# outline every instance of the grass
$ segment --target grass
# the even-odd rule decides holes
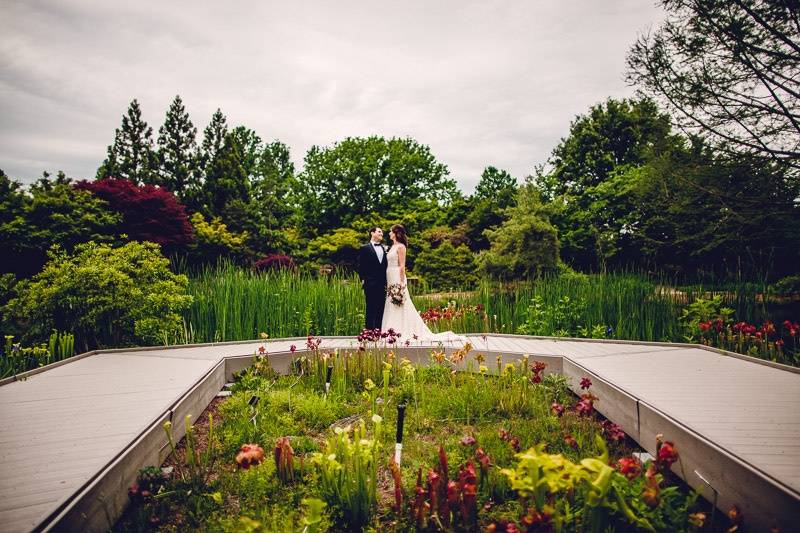
[[[262,361],[239,377],[229,398],[219,405],[220,425],[210,439],[218,452],[207,487],[187,487],[165,480],[158,497],[138,501],[115,530],[135,530],[155,520],[166,530],[229,531],[349,531],[416,530],[415,498],[430,498],[436,489],[435,474],[447,476],[447,467],[441,468],[445,456],[461,503],[436,514],[437,506],[425,511],[424,522],[435,530],[441,522],[444,530],[480,529],[509,520],[519,523],[531,506],[522,494],[513,490],[504,469],[519,468],[516,452],[542,445],[548,454],[559,454],[577,466],[582,458],[604,456],[603,436],[610,436],[597,415],[581,416],[573,407],[576,401],[563,377],[548,374],[540,383],[532,383],[527,361],[505,366],[501,372],[452,372],[453,366],[447,359],[416,366],[381,351],[331,354],[317,353],[300,358],[289,376],[274,375]],[[689,530],[689,512],[695,496],[668,486],[658,473],[663,504],[650,509],[639,500],[645,478],[641,475],[630,481],[615,472],[614,489],[659,531]],[[582,491],[592,484],[576,484],[562,500],[554,500],[548,511],[564,518],[564,531],[586,531],[593,519],[618,528],[628,519],[612,505],[599,514]],[[332,431],[331,426],[357,426],[366,421],[364,434],[348,445],[366,447],[377,473],[358,467],[342,470],[344,434]],[[288,437],[293,449],[293,481],[281,480],[270,450],[281,437]],[[407,403],[402,465],[394,478],[389,458],[393,455],[397,405]],[[265,450],[263,463],[248,469],[237,468],[234,459],[242,444],[257,443]],[[610,456],[595,464],[602,465],[630,455],[636,444],[627,439],[613,441],[609,438]],[[325,368],[334,366],[330,393],[325,395]],[[476,502],[469,518],[469,486],[475,486]],[[566,406],[565,414],[559,416],[550,409],[554,401]],[[322,514],[311,520],[312,508],[327,503]],[[346,510],[349,501],[359,506],[357,513]],[[478,478],[470,481],[469,468],[478,470]],[[405,503],[396,507],[397,488]],[[254,408],[249,401],[255,394],[261,398]],[[422,475],[422,494],[417,489],[417,475]],[[481,456],[487,457],[485,468],[479,467]],[[358,484],[348,485],[351,476],[358,477]],[[363,491],[375,491],[374,497],[367,497]]]

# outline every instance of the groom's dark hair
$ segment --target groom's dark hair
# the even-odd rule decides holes
[[[378,229],[378,226],[374,226],[369,229],[369,235],[370,235]]]

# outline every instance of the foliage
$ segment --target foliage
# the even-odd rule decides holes
[[[158,164],[152,138],[152,128],[141,118],[141,109],[137,99],[134,99],[122,119],[121,127],[116,130],[113,144],[108,146],[106,159],[98,170],[96,178],[100,179],[110,177],[126,179],[138,185],[143,184],[158,184],[158,178],[157,172]]]
[[[560,298],[554,305],[546,306],[541,295],[536,295],[532,299],[525,322],[519,326],[518,331],[523,334],[546,336],[575,336],[582,330],[588,333],[588,328],[584,327],[583,318],[588,303],[583,299],[573,301],[567,294]],[[598,324],[591,328],[600,327],[605,332],[605,326]],[[580,335],[586,337],[591,335]]]
[[[182,461],[177,464],[177,474],[183,483],[187,485],[190,491],[204,488],[211,480],[217,456],[217,437],[214,431],[213,415],[209,414],[208,421],[208,432],[206,436],[206,444],[203,450],[199,449],[194,426],[191,422],[191,415],[187,414],[184,421],[185,429],[184,433]],[[171,421],[167,421],[162,425],[172,452],[176,456],[177,448],[173,434]]]
[[[189,191],[197,189],[198,185],[191,181],[197,179],[196,162],[196,140],[197,130],[192,123],[180,96],[176,95],[167,112],[164,124],[160,127],[157,142],[159,148],[157,154],[159,169],[159,185],[174,193],[181,201],[185,200]]]
[[[667,12],[667,18],[658,28],[639,37],[628,54],[628,81],[639,86],[641,90],[658,98],[671,110],[682,125],[708,134],[723,148],[751,153],[786,164],[796,177],[800,152],[800,129],[797,118],[800,108],[797,79],[800,74],[800,50],[796,6],[791,2],[774,2],[759,0],[738,0],[734,2],[663,0],[661,4]]]
[[[686,531],[696,496],[667,483],[662,475],[678,457],[672,442],[660,442],[653,465],[636,463],[620,429],[608,421],[600,422],[591,412],[583,415],[563,376],[550,373],[541,378],[547,364],[517,356],[496,372],[474,367],[481,354],[432,354],[428,365],[414,365],[390,351],[372,348],[356,352],[327,352],[310,337],[288,376],[266,375],[251,367],[238,378],[231,396],[220,405],[219,458],[211,484],[193,490],[208,502],[215,498],[222,503],[187,510],[195,504],[175,475],[161,497],[169,502],[164,525],[210,531],[301,531],[305,526],[349,530],[483,530],[502,520],[520,520],[524,525],[561,525],[561,531],[590,531],[592,525],[612,524],[621,529],[634,523],[661,531]],[[276,441],[275,461],[265,459],[246,468],[230,468],[243,443]],[[401,465],[391,461],[395,433],[382,429],[396,422],[396,404],[406,403],[405,435]],[[559,484],[553,490],[542,488],[544,505],[538,506],[526,486],[544,480]],[[541,476],[507,476],[502,472],[537,471],[542,470]],[[374,416],[375,394],[381,394],[383,417]],[[330,391],[324,389],[328,365],[333,365]],[[370,435],[365,428],[371,416],[377,425]],[[331,410],[335,421],[318,424]],[[262,399],[254,405],[248,400],[255,394]],[[308,502],[316,498],[316,512]],[[383,380],[382,388],[369,382]],[[189,513],[190,523],[181,518]]]
[[[337,228],[331,232],[322,235],[310,241],[308,245],[308,252],[311,258],[321,263],[333,264],[354,271],[357,267],[359,249],[366,243],[366,231],[362,233],[350,228]]]
[[[780,169],[752,157],[723,158],[698,138],[683,139],[673,133],[668,120],[649,99],[639,100],[608,101],[574,120],[570,133],[552,153],[553,171],[537,176],[536,183],[546,200],[545,211],[558,231],[562,258],[571,266],[585,271],[637,267],[655,268],[688,276],[709,270],[722,277],[756,279],[792,273],[797,260],[798,236],[789,229],[800,222],[800,208],[793,199],[800,197],[800,188],[785,179]]]
[[[48,342],[32,346],[23,346],[19,343],[14,343],[13,335],[5,335],[4,343],[0,355],[0,378],[4,378],[74,356],[74,338],[72,334],[55,331],[50,334]]]
[[[596,268],[609,252],[602,247],[609,231],[605,228],[610,221],[616,228],[621,223],[614,216],[606,217],[597,209],[593,213],[589,209],[596,196],[595,190],[617,173],[618,169],[639,166],[679,141],[671,133],[669,118],[660,112],[651,100],[610,100],[591,107],[587,114],[578,116],[571,124],[569,134],[554,148],[550,161],[553,169],[545,174],[540,172],[535,181],[544,198],[552,203],[550,220],[558,230],[561,246],[561,256],[571,266],[584,270]],[[620,204],[615,214],[624,216],[627,204]],[[616,193],[620,190],[619,183],[610,190]],[[614,208],[618,203],[608,203]]]
[[[735,321],[733,308],[723,307],[721,295],[715,295],[710,298],[698,297],[683,310],[680,320],[685,332],[684,339],[689,342],[698,342],[702,344],[791,365],[800,365],[800,324],[785,319],[778,327],[771,321],[766,319],[760,327],[745,321]]]
[[[138,186],[126,179],[106,178],[94,182],[82,181],[76,184],[76,189],[88,191],[108,203],[110,208],[123,216],[119,229],[131,240],[155,242],[160,245],[167,251],[182,249],[193,241],[193,232],[184,207],[170,191],[151,185]]]
[[[726,322],[730,320],[734,314],[734,310],[727,307],[723,307],[721,295],[716,295],[711,298],[697,298],[684,309],[679,319],[686,332],[686,339],[691,342],[698,338],[701,332],[700,327],[700,322],[711,322],[719,320]]]
[[[255,271],[295,270],[296,266],[294,260],[289,256],[282,254],[270,254],[262,258],[255,262],[254,267]]]
[[[239,233],[231,232],[218,216],[207,222],[202,213],[196,212],[190,218],[194,231],[195,241],[191,249],[192,253],[197,256],[196,263],[210,263],[215,262],[221,257],[237,258],[245,255],[245,242],[248,236],[247,232]]]
[[[32,279],[7,306],[14,317],[28,325],[27,337],[31,339],[44,338],[52,329],[74,332],[77,344],[85,350],[96,347],[109,346],[118,347],[138,342],[151,343],[173,342],[183,323],[180,313],[191,304],[192,298],[186,294],[187,278],[169,272],[168,260],[163,257],[155,244],[132,242],[116,249],[106,244],[90,243],[77,245],[73,254],[56,249],[50,252],[50,260],[41,272]]]
[[[459,287],[473,287],[479,279],[476,259],[472,251],[464,244],[454,247],[449,240],[444,240],[437,248],[429,247],[418,253],[415,262],[416,267],[413,273],[421,276],[429,286],[435,289],[445,289]]]
[[[483,270],[491,277],[505,280],[529,278],[556,270],[559,260],[559,243],[556,230],[547,219],[535,190],[530,184],[519,190],[517,204],[506,211],[507,218],[496,230],[485,230],[490,243],[490,249],[482,254],[481,259]]]
[[[67,177],[60,173],[55,180],[46,176],[32,185],[27,194],[17,182],[9,180],[4,174],[0,174],[0,243],[9,256],[2,269],[24,276],[29,276],[39,271],[47,259],[46,252],[52,245],[58,245],[67,250],[72,250],[76,244],[92,240],[100,242],[113,241],[121,216],[109,209],[108,203],[86,191],[75,188]]]
[[[388,213],[402,216],[416,199],[447,201],[455,191],[455,183],[447,178],[448,168],[436,160],[428,147],[410,139],[370,137],[366,138],[348,138],[327,148],[313,146],[307,153],[300,186],[300,198],[306,227],[312,230],[326,232],[340,226],[349,226],[355,219],[377,213]]]
[[[800,273],[799,275],[787,276],[783,278],[776,282],[774,287],[775,291],[779,294],[796,294],[800,293]]]
[[[328,438],[325,449],[312,455],[312,462],[316,469],[320,493],[329,504],[336,507],[342,512],[345,523],[352,527],[366,526],[377,507],[378,466],[380,462],[382,418],[376,414],[372,418],[374,424],[372,438],[367,438],[366,426],[363,420],[356,427],[351,441],[349,427],[335,429],[335,435]]]
[[[540,184],[547,197],[551,198],[568,193],[578,198],[589,189],[604,182],[615,168],[621,165],[636,165],[645,162],[655,150],[663,149],[670,140],[671,127],[668,116],[660,112],[653,101],[646,99],[631,99],[619,100],[609,99],[605,102],[591,107],[587,114],[577,116],[570,126],[569,134],[554,149],[550,160],[553,170],[539,179]]]
[[[689,512],[697,496],[686,499],[676,494],[673,486],[661,490],[662,476],[650,468],[646,476],[636,475],[631,480],[610,465],[605,443],[601,437],[595,436],[601,455],[574,462],[558,454],[546,453],[543,443],[517,455],[519,461],[515,468],[506,468],[501,471],[507,476],[522,500],[522,508],[528,511],[521,521],[558,530],[600,531],[604,528],[631,527],[646,531],[666,530],[683,531],[690,529]],[[648,490],[652,496],[648,500]]]

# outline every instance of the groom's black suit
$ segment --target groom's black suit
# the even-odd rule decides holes
[[[386,273],[387,265],[386,252],[382,250],[382,260],[379,261],[375,247],[371,241],[360,249],[358,259],[358,271],[364,291],[366,303],[365,322],[365,328],[370,329],[381,328],[386,296]]]

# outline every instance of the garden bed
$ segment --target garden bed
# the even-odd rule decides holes
[[[166,477],[153,469],[130,494],[133,504],[117,526],[118,530],[146,529],[223,531],[380,530],[479,530],[511,531],[560,526],[565,530],[588,530],[597,525],[670,531],[690,530],[706,519],[693,494],[678,485],[667,470],[678,454],[665,442],[655,462],[642,465],[630,455],[639,448],[616,425],[601,418],[593,408],[600,401],[587,378],[583,397],[575,398],[565,379],[531,357],[514,364],[482,360],[468,363],[470,372],[455,371],[466,351],[432,352],[429,364],[415,365],[384,350],[335,354],[318,351],[294,359],[289,375],[279,376],[270,367],[268,357],[261,357],[234,383],[232,395],[214,407],[213,427],[209,427],[206,413],[178,450],[168,462],[174,468]],[[399,404],[406,405],[401,467],[392,467]],[[325,394],[327,368],[331,368],[330,391]],[[539,484],[531,476],[532,471],[540,473]]]

